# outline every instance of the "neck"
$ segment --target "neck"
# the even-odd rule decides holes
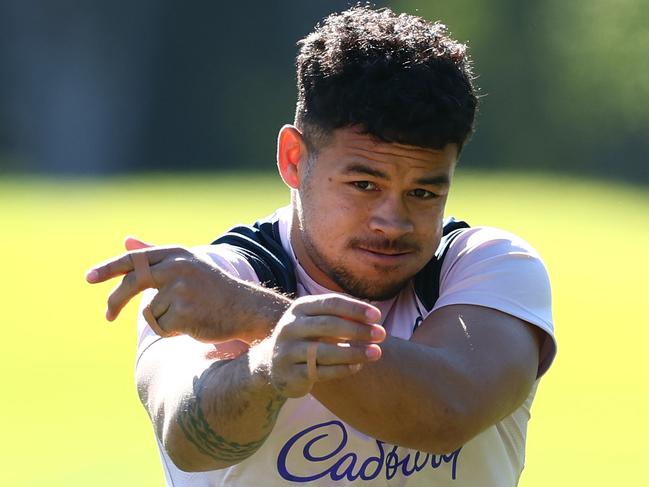
[[[304,241],[304,231],[301,227],[300,223],[299,212],[295,204],[293,207],[292,216],[289,234],[293,251],[298,262],[311,279],[320,285],[332,291],[339,292],[344,292],[326,273],[319,268],[310,256]]]

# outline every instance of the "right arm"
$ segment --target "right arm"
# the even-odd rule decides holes
[[[158,339],[143,352],[136,368],[138,390],[142,402],[149,414],[159,440],[176,466],[184,471],[204,471],[224,468],[240,463],[258,450],[272,430],[281,407],[288,397],[301,397],[309,393],[315,381],[338,379],[354,374],[368,361],[378,360],[380,353],[377,343],[385,339],[385,331],[381,326],[369,324],[379,318],[378,310],[372,308],[373,320],[367,317],[368,304],[348,298],[330,295],[300,298],[286,311],[269,337],[247,349],[241,342],[230,342],[214,346],[196,341],[187,336]],[[309,375],[307,364],[307,348],[317,345],[316,376]],[[334,304],[340,315],[321,316],[321,308],[326,299]],[[367,355],[369,348],[378,349],[379,354]],[[229,349],[236,343],[240,344],[240,349]],[[346,341],[350,346],[336,345]]]
[[[135,246],[127,240],[128,253],[109,260],[94,268],[87,275],[88,282],[97,284],[122,275],[122,282],[115,288],[108,299],[107,318],[113,321],[129,300],[145,289],[136,277],[131,256],[134,252],[146,254],[157,291],[144,296],[142,306],[150,306],[162,331],[180,336],[163,338],[149,335],[140,350],[136,368],[138,394],[153,424],[157,437],[174,463],[183,470],[201,471],[222,468],[238,463],[254,453],[271,431],[278,412],[285,399],[272,387],[265,367],[250,365],[248,345],[261,342],[269,336],[291,301],[286,297],[227,273],[211,262],[185,249],[152,247],[137,240]],[[146,327],[146,322],[140,313],[140,327]]]
[[[273,428],[278,413],[285,400],[271,384],[264,366],[252,364],[247,351],[234,358],[211,345],[198,342],[186,336],[179,336],[156,341],[143,353],[136,367],[137,386],[141,400],[150,417],[158,438],[177,467],[186,471],[203,471],[223,468],[239,463],[254,453],[262,444]]]
[[[184,249],[172,248],[151,248],[139,251],[147,256],[154,283],[158,290],[149,303],[158,325],[167,337],[146,344],[136,366],[138,392],[154,426],[158,438],[174,463],[182,470],[201,471],[225,468],[243,461],[259,449],[272,430],[279,411],[287,397],[300,397],[310,392],[315,381],[341,378],[357,372],[363,363],[379,359],[380,349],[376,343],[385,339],[385,330],[376,324],[381,312],[366,303],[341,296],[306,297],[294,302],[268,289],[237,279]],[[127,302],[146,288],[135,276],[130,252],[93,269],[86,275],[89,283],[102,282],[120,275],[125,277],[109,297],[107,317],[113,320]],[[316,345],[316,377],[308,374],[307,351]],[[323,302],[332,300],[338,314],[323,317]],[[373,347],[379,353],[366,354]],[[347,342],[348,346],[337,346],[338,342]]]

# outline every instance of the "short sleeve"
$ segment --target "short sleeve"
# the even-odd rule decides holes
[[[196,247],[192,249],[195,254],[207,260],[211,261],[223,271],[239,279],[259,284],[259,280],[254,270],[250,264],[228,244],[219,244]],[[155,289],[150,289],[144,292],[140,304],[137,320],[137,326],[138,340],[136,358],[138,360],[143,352],[153,343],[161,338],[149,326],[144,318],[142,313],[144,306],[150,302],[157,292]]]
[[[539,254],[524,240],[510,233],[498,229],[486,227],[475,227],[465,231],[453,241],[443,262],[440,279],[440,296],[433,309],[456,304],[472,304],[496,309],[525,321],[542,329],[546,335],[541,351],[538,373],[538,377],[544,374],[551,364],[556,354],[556,345],[551,306],[551,288],[547,270]]]

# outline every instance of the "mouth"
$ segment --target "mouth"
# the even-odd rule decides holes
[[[370,248],[356,247],[356,251],[365,259],[369,259],[373,261],[387,265],[395,265],[400,264],[413,255],[412,251],[379,250]]]

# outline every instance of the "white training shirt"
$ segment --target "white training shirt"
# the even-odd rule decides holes
[[[187,473],[176,468],[158,441],[168,486],[177,487],[256,486],[268,487],[307,484],[315,486],[343,486],[347,485],[429,487],[507,487],[516,485],[524,465],[526,432],[531,406],[538,384],[537,380],[526,401],[509,416],[484,431],[451,454],[435,455],[383,443],[367,436],[341,421],[310,395],[297,399],[288,399],[279,414],[274,429],[260,449],[251,457],[232,467],[209,472]],[[540,257],[529,244],[508,232],[488,227],[469,228],[452,242],[441,269],[440,296],[432,310],[454,304],[473,304],[496,309],[519,318],[542,329],[547,335],[541,351],[538,378],[549,368],[556,352],[551,307],[550,285],[546,269]],[[404,339],[410,339],[416,323],[427,316],[412,287],[408,285],[398,296],[386,301],[372,303],[381,309],[383,326],[390,335]],[[194,250],[208,255],[224,270],[244,280],[259,282],[251,266],[227,245],[201,247]],[[281,238],[284,249],[292,256],[297,273],[298,296],[331,293],[311,279],[297,261],[290,245],[290,207],[279,209]],[[157,337],[140,316],[139,325],[138,357]]]

